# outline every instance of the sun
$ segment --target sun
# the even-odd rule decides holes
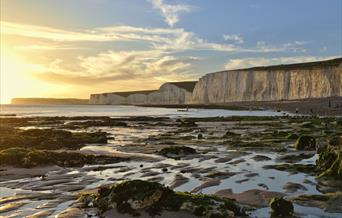
[[[32,75],[38,72],[42,72],[46,70],[43,65],[35,64],[31,63],[26,59],[22,57],[16,53],[7,46],[2,43],[1,50],[1,57],[0,92],[0,104],[7,104],[11,103],[11,99],[17,97],[43,97],[47,95],[52,94],[56,92],[56,90],[61,90],[61,87],[55,87],[55,85],[46,83],[37,79]]]

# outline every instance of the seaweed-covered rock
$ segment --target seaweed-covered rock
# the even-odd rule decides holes
[[[197,127],[197,125],[195,121],[189,120],[184,120],[180,119],[176,121],[179,122],[178,127]]]
[[[0,151],[0,165],[8,165],[18,167],[30,168],[38,166],[55,165],[63,167],[81,167],[87,164],[104,164],[115,163],[121,161],[128,160],[124,158],[105,156],[88,155],[76,152],[62,152],[46,150],[40,150],[24,148],[16,147],[14,148],[5,149]]]
[[[327,145],[324,149],[323,148],[319,154],[319,158],[316,160],[316,164],[317,170],[320,172],[319,177],[323,177],[327,176],[329,177],[333,177],[337,179],[342,180],[342,150],[338,149],[333,146],[329,145]]]
[[[40,149],[52,150],[59,149],[78,149],[82,147],[88,143],[107,143],[107,133],[103,132],[79,132],[73,133],[69,131],[52,129],[36,129],[20,130],[16,129],[9,133],[7,129],[7,131],[0,131],[0,149],[5,149],[15,147],[31,148]]]
[[[237,205],[233,201],[219,198],[214,196],[176,192],[158,183],[138,180],[134,180],[132,181],[127,181],[110,186],[101,187],[97,195],[93,196],[93,205],[99,209],[101,213],[103,213],[111,209],[115,209],[121,213],[126,213],[137,216],[140,212],[144,211],[151,215],[151,216],[160,215],[163,210],[174,211],[187,211],[197,216],[218,218],[223,217],[228,217],[241,216],[245,215],[244,211]],[[88,199],[87,203],[89,206],[89,198],[83,196],[82,199]]]
[[[185,146],[169,146],[171,147],[167,147],[162,149],[157,153],[166,157],[173,158],[178,158],[183,157],[187,155],[195,154],[197,153],[195,149]]]
[[[307,136],[303,135],[305,136],[300,136],[295,143],[295,148],[298,150],[315,150],[316,148],[316,142],[315,138],[310,136]]]
[[[223,136],[223,138],[231,138],[240,136],[240,134],[235,133],[231,131],[227,131]]]
[[[288,139],[292,139],[295,140],[299,138],[299,136],[297,134],[293,133],[289,133],[286,138]]]
[[[284,199],[285,198],[280,198],[276,197],[271,200],[269,205],[270,205],[272,211],[270,216],[275,218],[278,217],[292,217],[294,212],[294,208],[292,203],[291,202]]]

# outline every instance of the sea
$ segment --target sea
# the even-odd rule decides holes
[[[149,107],[114,105],[16,105],[4,104],[0,106],[0,116],[14,115],[18,117],[47,116],[102,116],[119,117],[142,116],[162,116],[175,118],[178,117],[201,117],[234,116],[279,116],[288,115],[285,113],[266,110],[238,110],[216,109],[189,109],[189,111],[180,111],[176,108]]]

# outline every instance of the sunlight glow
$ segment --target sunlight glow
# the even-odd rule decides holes
[[[48,84],[34,78],[31,74],[44,71],[44,67],[42,65],[34,64],[29,63],[28,61],[14,53],[11,49],[2,42],[1,47],[1,75],[0,84],[1,88],[0,93],[0,104],[9,104],[12,98],[19,97],[30,97],[34,96],[41,97],[48,96],[54,93],[56,89],[62,90],[60,86],[56,87],[56,85]]]

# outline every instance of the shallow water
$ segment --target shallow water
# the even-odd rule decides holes
[[[239,150],[240,148],[233,149],[222,143],[222,136],[228,129],[232,128],[237,132],[258,133],[267,129],[272,130],[272,124],[267,122],[257,125],[243,123],[239,125],[233,122],[198,122],[198,127],[185,132],[174,132],[180,129],[174,121],[166,121],[165,125],[153,125],[154,121],[148,124],[130,121],[128,127],[91,127],[81,131],[94,131],[101,130],[109,133],[113,139],[106,144],[94,144],[83,147],[82,152],[87,152],[98,154],[114,154],[118,156],[128,157],[132,160],[108,165],[89,165],[79,168],[66,168],[49,172],[44,179],[38,177],[0,182],[0,197],[8,196],[33,190],[33,193],[59,193],[64,197],[77,192],[64,190],[73,186],[81,185],[81,189],[92,189],[104,184],[109,184],[129,179],[139,179],[156,181],[169,187],[174,182],[177,174],[187,178],[187,182],[175,188],[176,191],[185,191],[189,192],[206,182],[209,173],[216,172],[237,173],[229,178],[222,178],[219,184],[201,189],[195,193],[213,194],[223,189],[231,189],[233,193],[240,193],[248,190],[255,189],[284,193],[285,191],[283,187],[287,182],[302,184],[306,190],[298,190],[293,193],[285,193],[288,197],[292,197],[303,194],[321,194],[316,188],[316,181],[315,177],[299,172],[295,174],[271,169],[264,169],[262,166],[288,162],[278,159],[283,153],[278,153],[271,150],[240,150],[247,152],[230,159],[229,161],[217,162],[220,158],[224,158]],[[153,150],[147,150],[151,147],[157,149],[166,146],[168,141],[194,148],[198,151],[198,154],[178,159],[167,158],[159,155]],[[305,207],[295,204],[295,213],[300,213],[300,217],[339,217],[342,214],[328,213],[321,209],[312,207]],[[51,198],[41,200],[25,200],[29,203],[15,212],[22,212],[21,215],[32,214],[39,211],[39,207],[47,203],[51,203]],[[52,207],[54,211],[50,217],[54,217],[69,206],[74,201],[69,199]],[[269,217],[269,208],[263,208],[251,212],[251,217]],[[317,156],[299,161],[297,164],[314,164]],[[257,161],[252,158],[256,155],[267,156],[271,160]],[[203,130],[204,140],[196,139],[198,132]],[[297,155],[290,142],[287,152]],[[276,128],[282,127],[283,130],[288,128],[288,124],[282,124]],[[159,142],[152,139],[164,135]],[[173,133],[173,138],[167,138],[167,133]],[[193,139],[181,139],[185,136],[193,136]],[[52,185],[47,183],[56,181],[64,181]],[[252,177],[246,177],[252,173],[258,174]],[[15,213],[11,211],[3,215],[9,215]],[[312,182],[307,184],[303,181],[308,180]],[[234,162],[238,160],[244,160],[241,162]],[[162,171],[167,167],[167,172]],[[187,171],[190,167],[192,170]]]
[[[111,116],[115,117],[138,116],[157,116],[180,117],[205,117],[228,116],[282,116],[283,114],[279,112],[269,111],[242,111],[234,110],[212,109],[189,109],[189,112],[181,112],[174,108],[163,108],[131,106],[113,105],[0,105],[0,114],[15,114],[18,116]]]

